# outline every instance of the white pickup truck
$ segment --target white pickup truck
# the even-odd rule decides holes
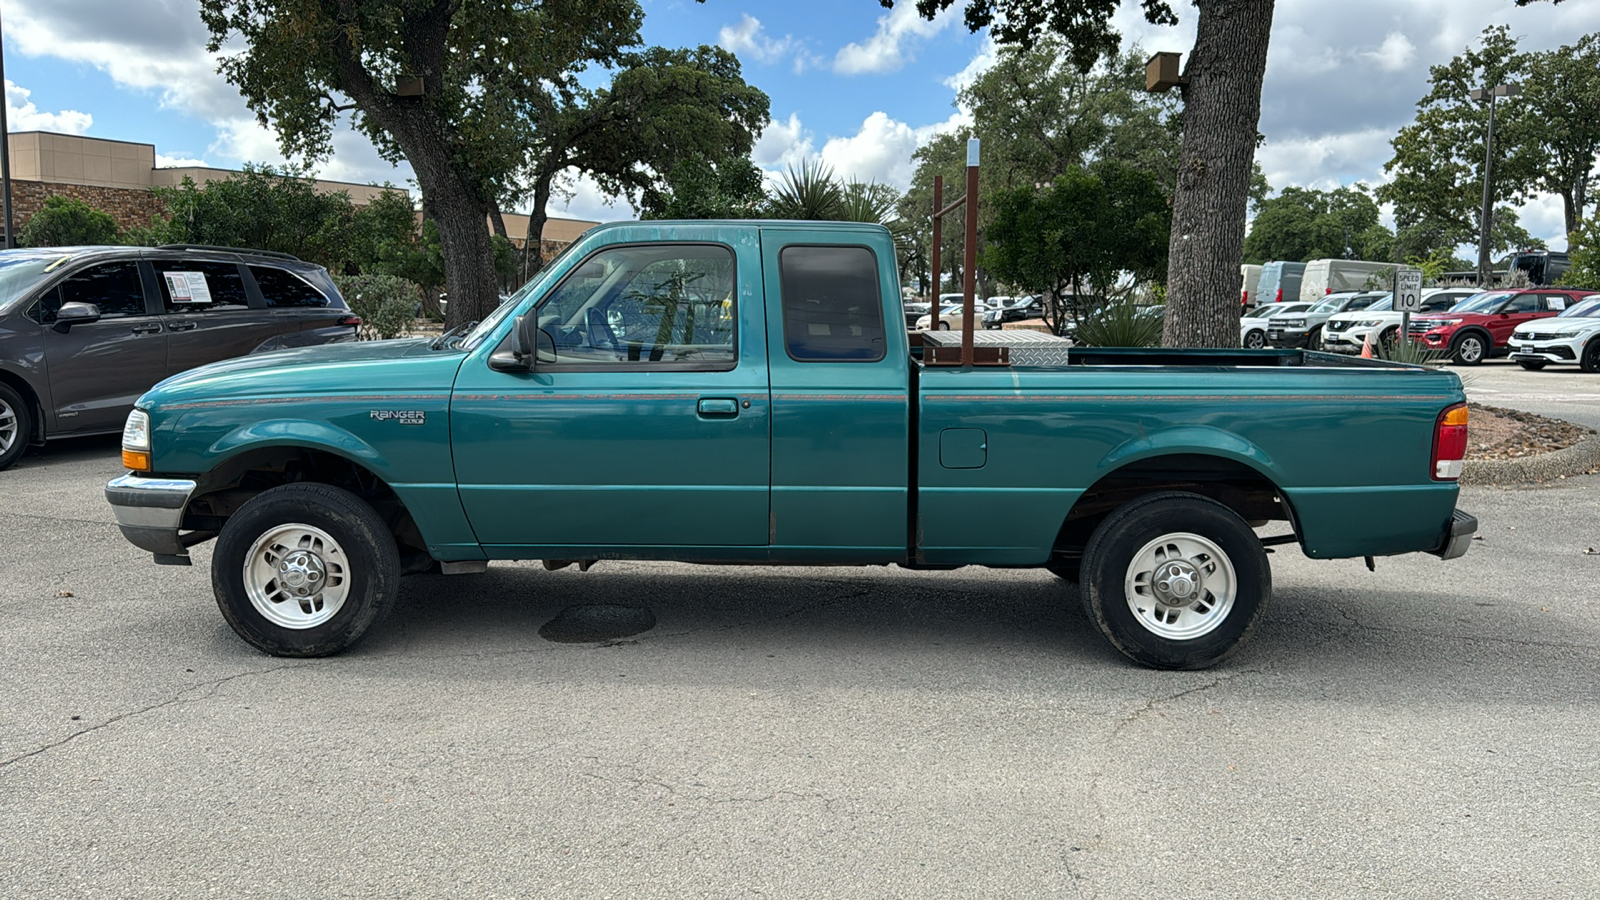
[[[1272,317],[1268,326],[1268,341],[1272,347],[1322,350],[1322,336],[1324,323],[1332,316],[1341,312],[1363,310],[1385,297],[1387,292],[1349,292],[1330,294],[1303,313]]]

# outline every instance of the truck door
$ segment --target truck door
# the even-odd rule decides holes
[[[530,312],[553,347],[532,373],[494,372],[480,353],[464,363],[452,398],[451,427],[456,479],[471,526],[491,557],[596,558],[611,553],[650,556],[650,548],[703,548],[659,551],[677,557],[764,559],[768,535],[769,453],[769,398],[764,352],[765,318],[760,298],[760,261],[753,247],[738,256],[730,246],[713,242],[651,243],[605,246],[577,264]],[[708,548],[755,548],[733,552]]]
[[[772,315],[767,342],[772,388],[772,557],[777,562],[879,562],[906,558],[908,539],[909,463],[909,347],[899,317],[885,319],[886,292],[896,284],[893,250],[873,234],[769,226],[761,231],[765,290]]]

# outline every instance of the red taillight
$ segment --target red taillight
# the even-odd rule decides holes
[[[1283,302],[1283,292],[1280,286],[1276,293],[1275,302],[1279,303]]]
[[[1248,305],[1249,294],[1247,290],[1241,290],[1241,305],[1246,306]]]
[[[337,323],[340,326],[345,326],[358,327],[362,325],[363,321],[359,316],[349,315],[339,319]]]
[[[1325,290],[1325,295],[1327,295],[1332,293],[1331,288],[1332,287],[1326,287]]]
[[[1437,419],[1430,470],[1432,478],[1436,480],[1451,481],[1459,479],[1468,445],[1468,407],[1464,402],[1448,408],[1442,412]]]

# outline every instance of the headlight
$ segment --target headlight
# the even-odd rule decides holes
[[[1369,320],[1363,320],[1355,323],[1355,327],[1364,327],[1368,328],[1377,326],[1382,324],[1382,320],[1374,319]]]
[[[129,414],[124,427],[122,442],[122,460],[125,468],[135,471],[149,471],[151,467],[151,441],[149,415],[145,410],[135,409]]]
[[[1277,324],[1283,328],[1301,328],[1305,327],[1306,323],[1305,319],[1282,319]]]
[[[1458,325],[1464,320],[1458,318],[1456,319],[1445,319],[1428,321],[1427,325],[1431,328],[1448,327]]]

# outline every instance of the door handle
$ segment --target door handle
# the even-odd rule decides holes
[[[152,334],[161,332],[162,326],[158,323],[150,323],[148,324],[136,324],[131,327],[131,332],[135,334]]]
[[[703,398],[698,401],[697,410],[700,416],[706,418],[735,418],[738,414],[738,401],[731,398]]]
[[[197,323],[192,321],[185,322],[176,322],[168,324],[167,329],[173,332],[188,331],[193,330],[197,327]]]

